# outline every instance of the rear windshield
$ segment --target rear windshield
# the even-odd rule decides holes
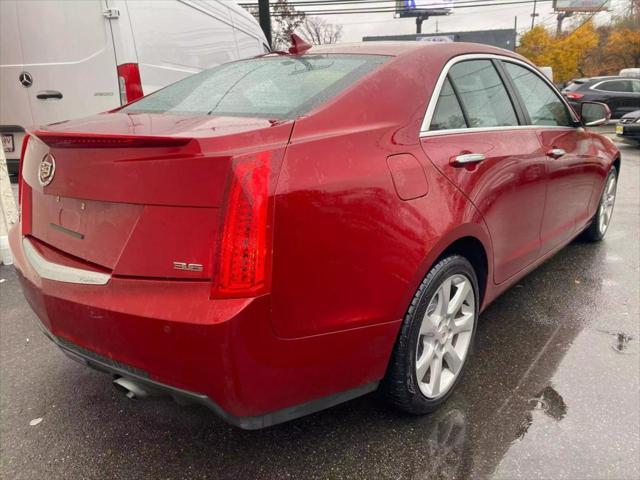
[[[390,57],[374,55],[305,55],[293,56],[263,57],[225,64],[189,77],[125,107],[121,111],[131,113],[165,113],[207,115],[264,117],[275,119],[293,118],[310,110],[333,97],[387,60]]]

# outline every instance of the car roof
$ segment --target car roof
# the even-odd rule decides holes
[[[377,55],[400,56],[409,55],[416,52],[427,52],[431,51],[435,54],[445,56],[449,54],[452,56],[468,53],[476,53],[499,54],[519,58],[521,57],[510,51],[488,45],[482,44],[463,42],[447,42],[440,43],[409,41],[377,41],[373,42],[343,43],[339,44],[313,46],[308,52],[308,54],[326,53],[341,54],[364,54]]]
[[[580,83],[584,83],[600,81],[609,80],[615,80],[620,79],[627,80],[631,77],[611,76],[597,76],[593,77],[589,77],[579,78],[571,80],[571,82]]]

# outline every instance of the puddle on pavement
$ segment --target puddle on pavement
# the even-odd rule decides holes
[[[623,354],[627,354],[636,352],[638,346],[637,342],[632,342],[634,339],[634,337],[630,335],[623,332],[613,332],[602,330],[598,330],[602,333],[604,333],[613,337],[613,339],[610,345],[613,350],[618,353]]]
[[[547,386],[536,396],[528,400],[528,403],[532,406],[534,410],[542,410],[549,416],[558,421],[562,420],[566,415],[568,408],[561,395],[551,386]]]
[[[621,353],[629,353],[629,344],[633,337],[624,333],[621,332],[614,334],[615,338],[614,343],[613,341],[612,347],[616,352]]]
[[[557,421],[561,421],[567,414],[568,408],[563,398],[553,387],[549,385],[542,390],[535,396],[526,401],[530,406],[532,410],[525,413],[525,418],[518,427],[516,433],[516,440],[522,440],[533,423],[534,419],[532,411],[540,411]]]

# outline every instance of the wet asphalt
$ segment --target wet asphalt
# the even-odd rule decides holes
[[[39,332],[34,316],[24,300],[12,267],[0,267],[0,336],[0,477],[4,479],[140,479],[260,478],[519,479],[640,479],[640,149],[620,145],[624,157],[612,225],[604,242],[597,244],[574,242],[500,298],[481,315],[473,357],[457,391],[439,411],[426,417],[411,417],[390,410],[373,394],[292,422],[260,431],[247,432],[231,427],[200,406],[181,407],[167,399],[130,400],[114,390],[108,376],[83,367],[64,356]]]

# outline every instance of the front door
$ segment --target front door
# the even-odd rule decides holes
[[[535,130],[521,127],[519,117],[494,62],[488,59],[462,61],[453,65],[449,71],[431,119],[428,132],[424,132],[421,139],[424,152],[443,174],[449,178],[473,203],[483,215],[491,236],[494,256],[494,281],[500,283],[514,275],[538,258],[540,249],[540,230],[544,211],[546,186],[545,159]]]
[[[528,67],[504,60],[502,64],[515,93],[524,109],[528,124],[535,128],[544,155],[547,179],[546,200],[540,235],[542,255],[565,243],[573,237],[576,229],[587,222],[589,215],[589,204],[598,165],[592,157],[593,146],[588,134],[579,126],[566,105],[552,87],[538,74]]]

